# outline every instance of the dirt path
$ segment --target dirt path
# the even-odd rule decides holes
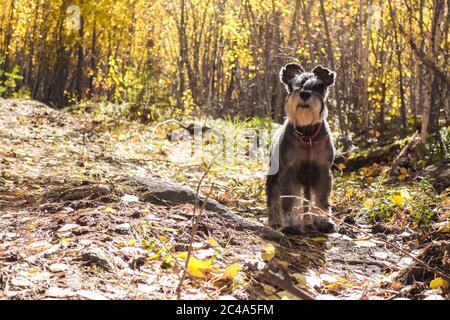
[[[32,101],[0,100],[0,299],[167,299],[174,298],[183,268],[183,255],[188,248],[194,204],[190,203],[165,203],[148,196],[148,186],[136,182],[135,177],[162,176],[195,187],[202,173],[201,167],[176,169],[167,162],[163,148],[152,148],[147,145],[152,133],[151,128],[142,125],[95,120],[52,109]],[[428,289],[426,282],[434,276],[422,268],[416,268],[411,258],[385,242],[394,243],[414,256],[427,255],[427,251],[443,247],[429,264],[448,269],[448,236],[441,234],[441,242],[431,247],[436,238],[422,239],[411,230],[389,230],[380,225],[375,228],[377,240],[373,239],[372,226],[362,219],[355,221],[340,214],[347,224],[341,224],[339,232],[328,236],[316,235],[305,237],[296,236],[269,243],[260,233],[236,226],[216,212],[203,210],[193,247],[199,273],[185,280],[181,298],[204,299],[212,298],[265,299],[297,298],[275,281],[260,281],[258,275],[265,266],[289,270],[291,284],[306,290],[317,299],[378,299],[415,298],[445,299],[445,291]],[[265,220],[256,204],[249,199],[243,206],[247,208],[245,215],[255,220]],[[424,282],[411,281],[411,270],[420,274]]]

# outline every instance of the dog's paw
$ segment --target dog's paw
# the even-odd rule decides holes
[[[293,235],[304,234],[305,232],[301,226],[299,225],[283,225],[280,229],[281,232],[287,235]]]
[[[336,232],[336,228],[334,223],[326,217],[312,213],[307,213],[299,215],[294,219],[292,219],[282,226],[281,231],[288,234],[302,234],[318,232],[323,233],[332,233]]]
[[[315,223],[315,227],[318,232],[327,233],[332,233],[336,232],[336,227],[334,223],[330,220],[329,219],[320,217],[322,219],[318,219]]]

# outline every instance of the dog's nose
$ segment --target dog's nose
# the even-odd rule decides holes
[[[306,101],[306,100],[310,98],[311,94],[308,92],[303,91],[299,93],[299,94],[302,99]]]

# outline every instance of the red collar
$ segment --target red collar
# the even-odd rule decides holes
[[[298,140],[303,147],[309,149],[315,144],[318,144],[323,142],[327,140],[329,136],[327,133],[323,138],[317,139],[318,136],[322,128],[323,122],[321,122],[317,129],[315,131],[311,136],[308,136],[302,133],[297,129],[294,130],[293,133],[298,139]]]

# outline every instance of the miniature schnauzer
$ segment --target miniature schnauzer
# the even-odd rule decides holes
[[[280,70],[280,80],[285,85],[288,95],[285,101],[284,108],[287,118],[284,124],[275,133],[270,152],[270,168],[266,183],[266,190],[269,213],[269,225],[278,228],[287,233],[300,233],[312,231],[331,232],[335,231],[333,222],[319,211],[331,214],[331,206],[329,200],[332,184],[332,177],[330,169],[334,158],[334,148],[329,127],[326,120],[328,112],[325,102],[329,87],[334,85],[336,73],[319,65],[309,72],[305,72],[298,63],[289,63]],[[321,209],[314,212],[314,208]]]

